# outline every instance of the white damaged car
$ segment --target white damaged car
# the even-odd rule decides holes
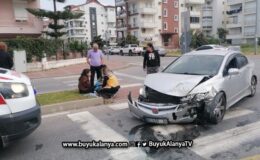
[[[147,76],[144,83],[144,87],[140,89],[140,94],[138,100],[133,100],[130,93],[128,97],[129,108],[131,113],[136,117],[150,123],[156,123],[163,124],[181,122],[191,122],[198,118],[199,119],[207,120],[212,123],[216,124],[220,122],[223,118],[227,109],[243,98],[249,96],[254,96],[256,92],[257,77],[254,73],[254,64],[248,61],[248,59],[238,51],[224,49],[220,50],[208,50],[196,51],[188,53],[175,60],[165,69],[161,73],[151,74]]]
[[[31,133],[40,125],[41,121],[41,112],[40,107],[36,100],[35,91],[32,86],[30,79],[26,76],[17,72],[0,68],[0,148],[8,146],[12,142],[18,139],[25,137]]]

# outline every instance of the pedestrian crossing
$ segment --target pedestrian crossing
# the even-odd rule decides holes
[[[235,126],[232,128],[227,127],[227,129],[220,131],[214,131],[214,133],[205,133],[200,136],[193,141],[193,147],[189,148],[192,153],[197,155],[204,159],[211,159],[212,154],[220,153],[231,150],[240,146],[247,142],[253,141],[256,139],[260,139],[260,122],[256,121],[239,127]],[[127,137],[122,136],[119,132],[114,129],[105,122],[100,120],[100,117],[95,116],[95,114],[90,111],[78,112],[80,113],[67,114],[68,118],[80,126],[80,128],[84,130],[85,133],[91,136],[94,140],[113,141],[128,141]],[[142,149],[138,148],[129,148],[127,149],[113,149],[107,150],[110,156],[110,157],[106,159],[153,159],[150,157],[148,157],[146,153]],[[223,121],[222,121],[220,125],[224,125],[230,121],[237,118],[251,116],[256,113],[252,110],[240,108],[235,108],[237,109],[228,110]],[[187,126],[188,125],[175,124],[171,125],[155,125],[151,126],[152,130],[159,133],[163,135],[167,135],[179,132],[184,131]],[[127,103],[122,103],[118,104],[103,106],[97,109],[102,113],[102,109],[109,109],[113,111],[112,113],[117,113],[115,112],[122,111],[129,112]],[[194,123],[189,125],[195,125]],[[214,128],[214,125],[211,126]]]

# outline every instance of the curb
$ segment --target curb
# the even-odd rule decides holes
[[[50,76],[51,77],[41,76],[32,78],[29,76],[25,74],[31,73],[33,72],[28,72],[24,74],[29,77],[31,79],[38,80],[36,79],[51,78],[55,78],[68,76],[81,75],[79,74],[69,74],[67,75],[53,76],[54,77]],[[119,67],[112,68],[112,70],[116,71],[128,68],[133,66],[137,66],[139,65],[131,64],[132,63]],[[48,71],[47,69],[46,71]]]
[[[43,116],[44,115],[54,113],[68,111],[73,110],[77,110],[86,108],[96,106],[102,105],[103,103],[103,99],[101,98],[90,98],[92,99],[81,100],[73,101],[62,103],[55,104],[49,105],[41,106],[41,111]]]

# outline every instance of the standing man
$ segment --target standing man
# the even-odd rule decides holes
[[[12,68],[14,64],[13,65],[13,60],[10,54],[8,53],[7,52],[7,46],[4,42],[0,42],[0,68],[11,69],[12,69]]]
[[[159,53],[155,50],[153,45],[152,43],[148,43],[147,46],[146,53],[144,55],[143,67],[144,71],[145,69],[147,70],[147,74],[157,73],[159,71],[160,63],[160,58]]]
[[[91,74],[91,78],[90,82],[91,84],[91,88],[94,88],[94,83],[95,75],[97,72],[97,79],[100,79],[102,75],[101,74],[101,67],[103,64],[103,54],[101,50],[99,50],[99,47],[97,43],[93,43],[93,49],[89,50],[87,54],[87,62],[90,66]]]

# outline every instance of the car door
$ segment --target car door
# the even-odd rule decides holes
[[[240,77],[241,77],[240,73],[236,75],[230,75],[228,74],[228,70],[232,68],[237,68],[238,70],[238,67],[236,55],[232,55],[228,60],[223,71],[223,75],[224,81],[223,86],[226,93],[227,102],[227,106],[233,105],[235,103],[239,96],[239,92],[241,89],[241,82]]]
[[[241,86],[240,95],[243,96],[248,89],[248,88],[250,85],[250,79],[251,81],[250,72],[250,67],[249,67],[247,58],[243,55],[241,55],[241,54],[237,56],[238,67],[240,71],[241,81]]]

